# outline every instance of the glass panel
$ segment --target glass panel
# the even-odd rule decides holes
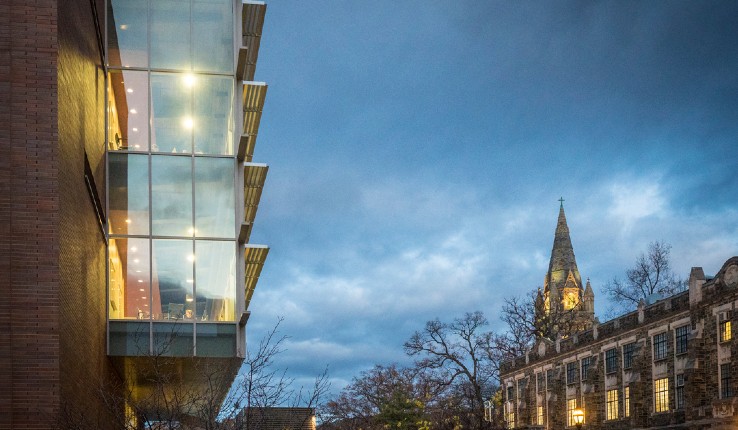
[[[191,102],[192,89],[196,81],[194,74],[151,73],[151,99],[152,121],[151,148],[153,152],[184,153],[191,153],[192,141],[192,130],[195,125],[192,115]]]
[[[154,353],[159,355],[184,357],[182,356],[192,356],[194,351],[194,324],[188,323],[153,323],[153,339]]]
[[[212,237],[235,238],[235,166],[233,158],[207,158],[195,157],[195,234],[200,237]]]
[[[190,47],[190,1],[174,0],[156,0],[151,2],[151,68],[158,68],[180,70],[191,70]]]
[[[120,153],[109,153],[109,184],[108,188],[109,202],[109,215],[108,226],[110,234],[123,235],[147,235],[149,230],[148,163],[148,155],[131,155]]]
[[[147,58],[147,0],[111,0],[108,9],[108,34],[109,54],[108,63],[113,66],[134,67],[146,67],[148,63]]]
[[[236,354],[236,324],[197,324],[197,356],[210,357],[234,357]]]
[[[108,93],[109,105],[108,138],[108,147],[112,150],[148,151],[148,77],[147,72],[126,70],[110,72]]]
[[[195,233],[192,224],[192,157],[162,156],[152,156],[152,229],[154,235],[190,237]]]
[[[233,78],[212,76],[195,75],[194,86],[194,132],[195,154],[212,154],[233,155],[233,141],[232,137],[233,127],[232,119],[233,95]]]
[[[109,355],[114,356],[143,356],[149,354],[149,343],[150,335],[149,330],[150,324],[147,322],[115,322],[111,321],[109,324]]]
[[[233,17],[231,0],[195,0],[193,4],[193,21],[192,25],[193,37],[194,68],[198,70],[233,73]]]
[[[180,320],[192,317],[194,308],[193,283],[193,263],[195,259],[192,247],[192,240],[172,240],[162,239],[153,241],[152,279],[153,301],[153,319]]]
[[[235,284],[236,245],[235,241],[196,241],[196,278],[197,318],[202,321],[235,321],[235,303],[236,297]]]
[[[109,319],[148,319],[150,315],[149,305],[150,299],[150,273],[149,266],[150,256],[148,239],[129,238],[109,239]]]

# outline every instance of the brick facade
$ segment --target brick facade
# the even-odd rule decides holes
[[[690,290],[647,305],[642,304],[637,311],[595,326],[590,330],[554,342],[540,340],[526,356],[503,364],[501,372],[505,413],[514,428],[540,428],[550,429],[567,427],[567,400],[574,399],[585,411],[585,429],[634,429],[649,428],[720,429],[734,428],[738,422],[738,402],[734,396],[738,391],[738,367],[731,357],[738,355],[735,328],[738,303],[738,257],[731,257],[714,278],[706,279],[701,268],[691,269]],[[731,340],[720,339],[721,322],[730,322],[726,326]],[[567,364],[576,368],[577,378],[567,381]],[[582,362],[591,359],[588,375],[582,379]],[[629,388],[629,416],[625,416],[625,387]],[[624,354],[633,347],[632,361],[627,369]],[[611,417],[607,416],[607,391],[611,391]],[[613,352],[614,367],[607,368],[608,350]],[[660,397],[656,391],[659,386],[664,388]],[[677,404],[678,394],[684,403]],[[543,413],[539,422],[539,405]],[[721,364],[725,375],[721,378]],[[683,388],[676,385],[683,381]]]
[[[0,290],[3,298],[0,302],[0,429],[23,429],[50,428],[58,421],[60,411],[80,419],[83,415],[91,426],[98,420],[97,411],[104,409],[97,401],[96,392],[102,381],[111,376],[105,349],[105,245],[84,179],[85,152],[97,177],[98,191],[102,192],[104,159],[104,76],[101,70],[90,1],[77,0],[53,0],[23,1],[13,0],[0,2]]]

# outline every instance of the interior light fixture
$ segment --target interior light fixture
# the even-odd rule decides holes
[[[134,259],[133,262],[135,263],[139,263],[140,260],[138,259]]]
[[[143,280],[139,279],[138,282],[139,283],[143,283]]]
[[[146,290],[142,288],[138,290],[141,292],[144,292]]]
[[[133,246],[130,248],[131,252],[135,252],[137,251],[137,247]]]
[[[184,117],[182,121],[182,125],[187,129],[192,129],[194,126],[194,122],[192,118],[190,117]]]
[[[128,88],[127,91],[128,93],[132,93],[133,91],[133,89],[132,88]]]
[[[191,262],[194,262],[195,260],[195,256],[194,254],[190,254],[187,256],[187,260]]]
[[[189,87],[193,87],[196,81],[196,79],[194,75],[190,73],[187,73],[183,75],[182,79],[185,86]]]
[[[134,127],[133,126],[132,131],[137,132],[138,132],[138,128]]]
[[[190,294],[186,294],[186,301],[188,302],[192,302],[194,300],[192,295]]]
[[[130,224],[131,222],[131,220],[130,219],[127,219],[126,218],[125,223]]]
[[[129,112],[132,114],[137,114],[137,111],[134,107],[132,110],[131,108]]]
[[[122,24],[121,26],[120,24],[120,29],[122,30],[126,30],[128,29],[128,25],[126,24]]]

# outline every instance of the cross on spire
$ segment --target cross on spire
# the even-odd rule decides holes
[[[558,201],[560,201],[561,207],[563,207],[563,202],[565,201],[562,196]]]

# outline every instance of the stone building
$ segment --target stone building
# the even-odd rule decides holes
[[[736,412],[736,374],[738,367],[732,359],[738,352],[732,327],[738,305],[738,256],[726,261],[716,276],[706,276],[700,267],[691,268],[688,290],[651,303],[641,302],[637,310],[601,324],[593,317],[590,327],[563,335],[559,334],[554,340],[540,338],[526,355],[505,363],[501,367],[504,418],[509,428],[554,429],[573,427],[572,411],[578,407],[585,411],[585,429],[644,429],[648,428],[677,429],[730,429],[738,427]],[[562,226],[562,208],[549,272],[545,279],[565,280],[567,286],[577,282],[576,266],[569,264],[568,273],[557,276],[550,270],[560,268],[558,261],[573,261],[573,252],[569,255],[557,248],[556,243],[567,243]]]

